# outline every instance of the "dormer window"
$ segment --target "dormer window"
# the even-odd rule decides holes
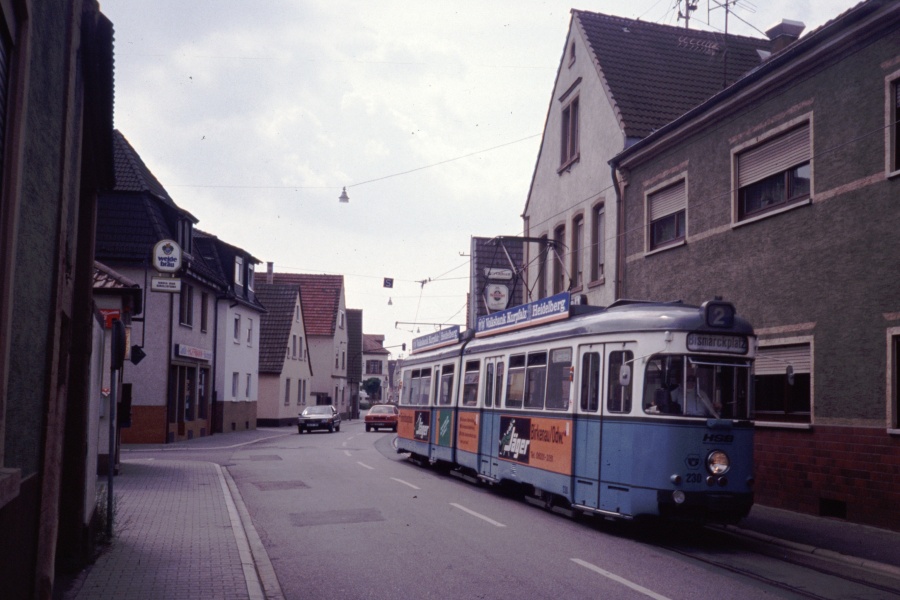
[[[250,291],[253,291],[254,287],[255,264],[252,262],[248,262],[248,269],[247,286]]]
[[[182,250],[183,253],[188,254],[192,254],[192,224],[190,220],[186,219],[179,219],[177,226],[177,241]]]
[[[235,286],[244,286],[244,266],[242,257],[235,257],[235,265],[234,280]]]

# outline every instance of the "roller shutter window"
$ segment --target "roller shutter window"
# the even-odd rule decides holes
[[[684,240],[686,226],[686,188],[685,181],[683,180],[675,184],[652,194],[648,198],[649,232],[649,249],[654,250]]]
[[[810,127],[807,123],[801,126],[738,155],[737,159],[739,198],[739,219],[748,218],[789,203],[807,198],[810,192],[811,159]]]
[[[808,344],[770,347],[760,347],[756,358],[755,369],[756,375],[780,375],[785,373],[788,365],[792,366],[794,373],[811,373],[811,363],[810,348]]]
[[[811,419],[811,348],[809,343],[759,348],[754,367],[754,382],[756,393],[756,419],[763,421],[775,421],[801,423],[809,423]],[[793,376],[789,380],[787,373],[787,366],[792,366]]]

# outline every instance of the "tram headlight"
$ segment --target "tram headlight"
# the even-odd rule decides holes
[[[730,466],[729,458],[725,452],[718,450],[713,450],[707,457],[707,470],[713,475],[723,475],[729,470]]]
[[[686,497],[685,493],[681,490],[675,490],[672,495],[673,501],[677,504],[681,504],[685,502]]]

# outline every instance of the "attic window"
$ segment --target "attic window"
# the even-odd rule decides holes
[[[563,109],[561,115],[561,133],[560,172],[567,169],[575,162],[579,159],[579,97],[576,95]]]
[[[243,286],[244,282],[243,279],[243,257],[235,257],[234,282],[236,286]]]
[[[576,60],[575,44],[573,41],[570,45],[569,52],[569,61],[568,65],[571,67],[574,64]]]
[[[178,230],[178,243],[181,247],[183,253],[188,254],[192,254],[192,224],[190,220],[184,219],[180,219],[177,226]]]

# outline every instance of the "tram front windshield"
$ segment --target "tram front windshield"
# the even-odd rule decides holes
[[[655,355],[646,362],[643,393],[643,407],[645,413],[708,418],[737,419],[749,419],[751,410],[750,393],[750,362],[746,360],[697,355]]]

